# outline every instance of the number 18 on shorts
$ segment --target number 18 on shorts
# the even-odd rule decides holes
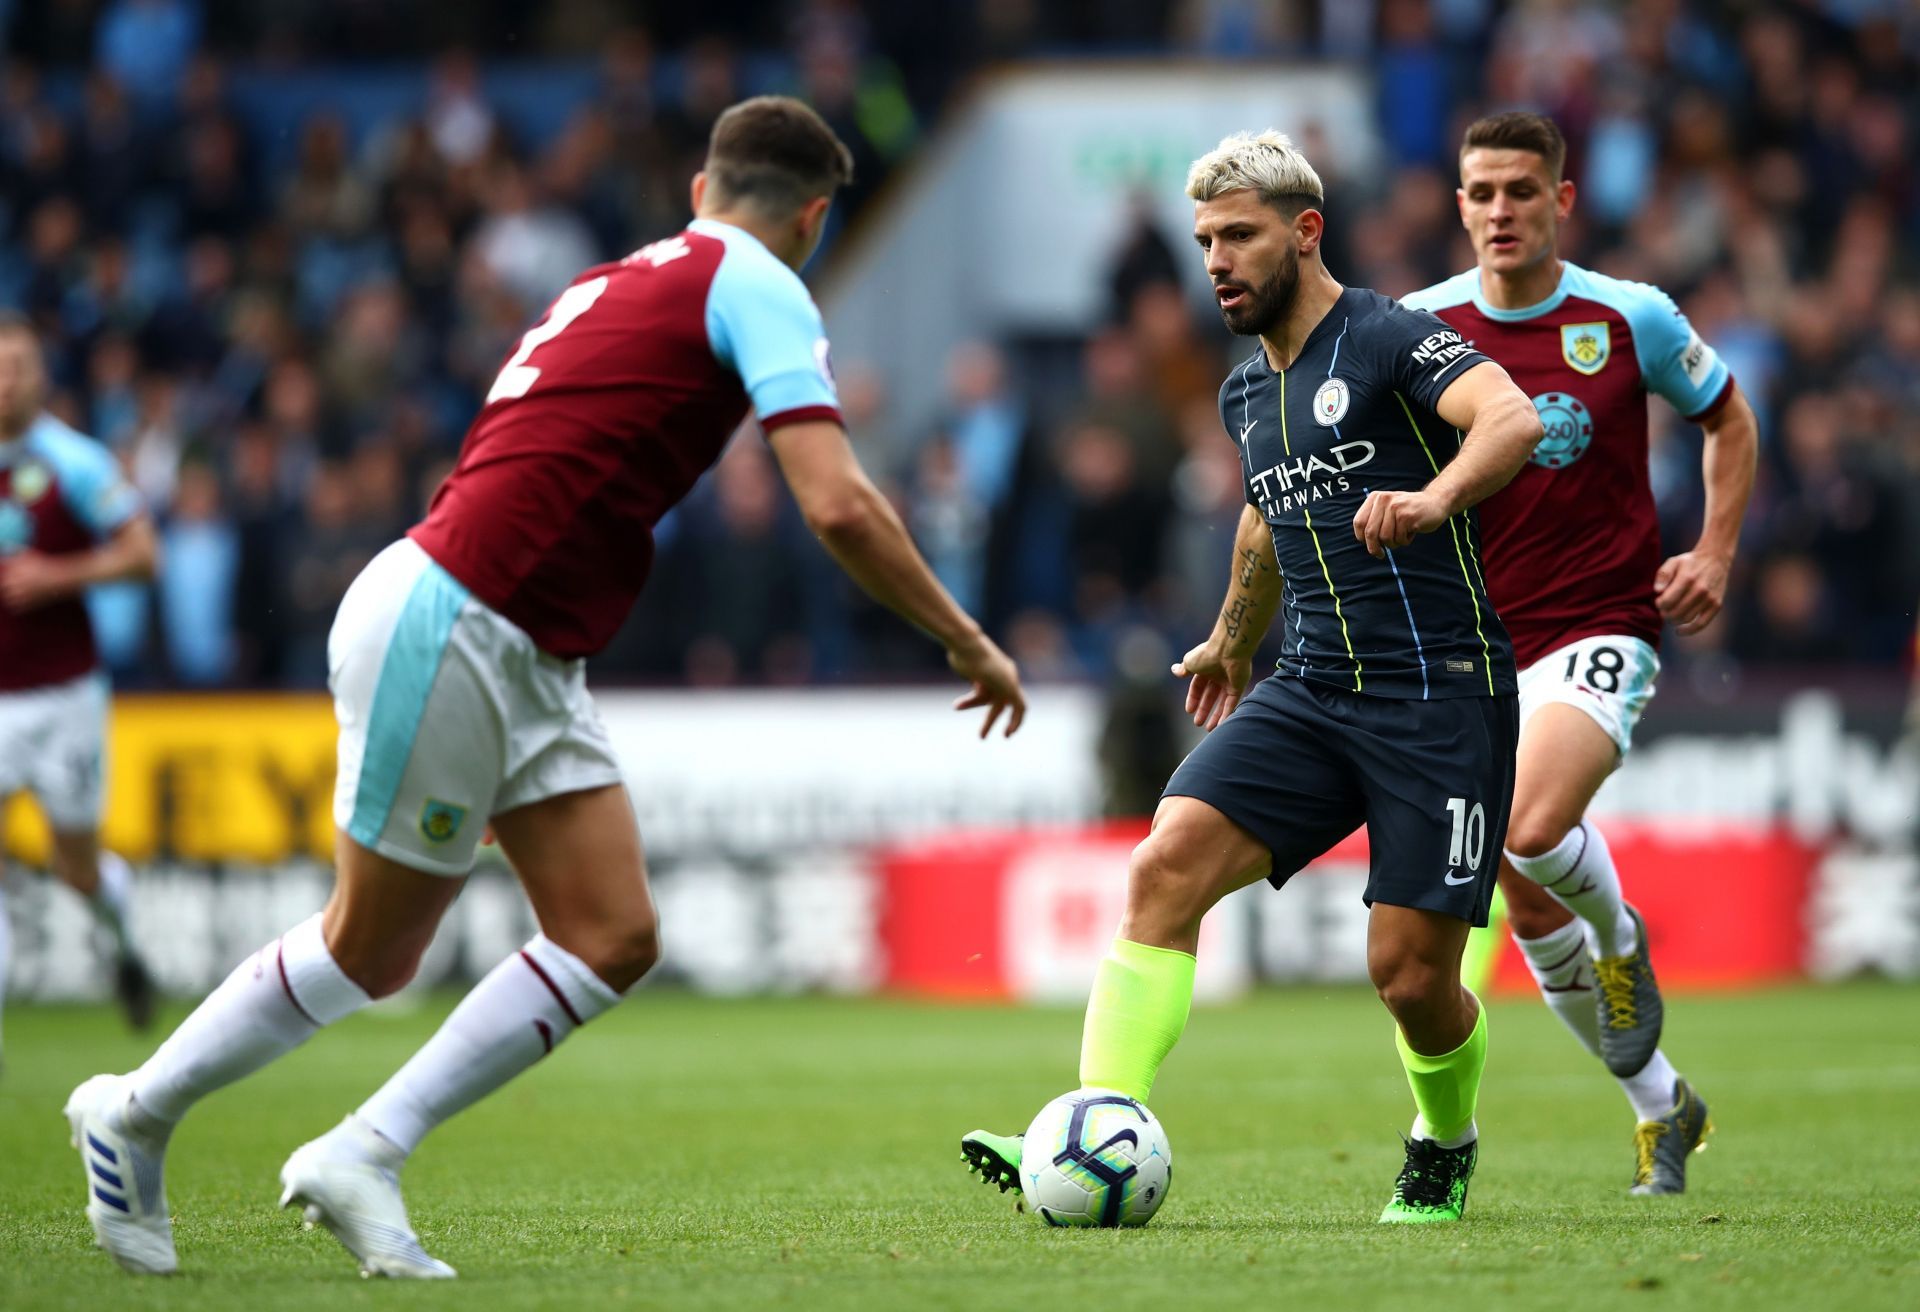
[[[1619,635],[1587,637],[1559,647],[1520,671],[1518,682],[1522,723],[1543,705],[1557,703],[1572,706],[1591,717],[1615,743],[1622,760],[1630,748],[1633,731],[1652,696],[1661,665],[1655,648],[1641,638]]]

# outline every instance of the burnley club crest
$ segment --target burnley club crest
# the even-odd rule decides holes
[[[1605,366],[1610,356],[1610,326],[1605,322],[1561,325],[1563,358],[1568,366],[1577,372],[1589,376],[1596,374]]]

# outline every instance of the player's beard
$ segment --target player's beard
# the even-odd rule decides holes
[[[1298,251],[1290,247],[1281,267],[1256,289],[1241,283],[1216,284],[1236,287],[1244,293],[1243,304],[1231,309],[1223,307],[1220,312],[1226,327],[1234,334],[1244,336],[1263,336],[1279,325],[1291,312],[1299,290],[1300,264]]]

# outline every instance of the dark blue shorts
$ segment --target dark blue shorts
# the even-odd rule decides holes
[[[1364,900],[1438,912],[1485,926],[1512,803],[1519,721],[1518,700],[1512,695],[1419,701],[1367,696],[1279,674],[1260,682],[1227,720],[1204,739],[1175,771],[1163,795],[1195,797],[1217,808],[1271,849],[1275,888],[1365,823],[1372,859]]]

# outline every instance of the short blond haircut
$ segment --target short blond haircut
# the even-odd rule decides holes
[[[1268,204],[1293,212],[1324,204],[1324,186],[1316,171],[1285,134],[1271,128],[1257,135],[1245,132],[1229,135],[1213,150],[1197,159],[1189,169],[1185,193],[1195,201],[1209,201],[1227,193],[1252,189]]]

